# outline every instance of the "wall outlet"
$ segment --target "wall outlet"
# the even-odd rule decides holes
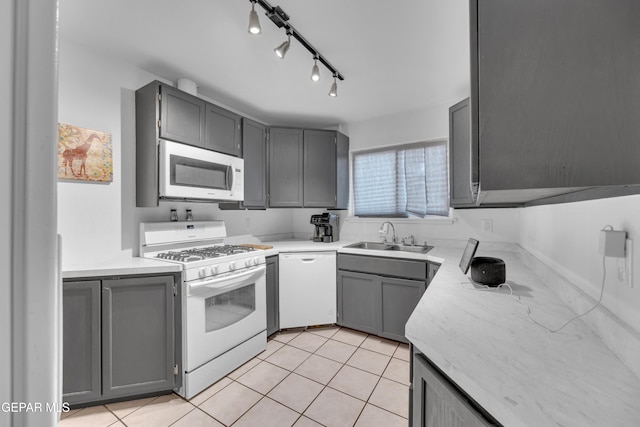
[[[481,227],[483,232],[487,232],[491,233],[493,230],[493,223],[492,219],[482,219],[481,223]]]

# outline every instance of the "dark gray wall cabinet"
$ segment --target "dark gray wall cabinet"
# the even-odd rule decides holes
[[[428,281],[437,272],[437,265],[425,261],[343,254],[338,254],[338,279],[337,284],[338,324],[354,329],[403,342],[409,342],[405,337],[404,329],[407,321],[428,285]]]
[[[165,139],[213,150],[237,156],[241,155],[241,116],[214,105],[192,95],[158,81],[154,81],[136,91],[135,97],[136,103],[136,207],[158,207],[158,139]]]
[[[279,268],[278,255],[266,257],[266,277],[267,311],[267,336],[271,335],[279,331]]]
[[[500,425],[454,386],[448,379],[438,372],[422,354],[417,353],[414,348],[411,361],[412,381],[410,391],[411,425],[417,427],[487,427]]]
[[[242,133],[243,156],[244,162],[244,178],[245,196],[242,205],[248,208],[266,208],[267,204],[268,176],[267,172],[268,162],[268,155],[266,135],[266,126],[245,118],[241,121],[243,126]]]
[[[336,161],[337,139],[336,132],[332,131],[312,130],[304,130],[304,165],[303,169],[304,173],[304,179],[303,202],[304,207],[331,207],[335,206],[337,201],[336,186],[336,169],[337,165]]]
[[[477,154],[477,147],[471,147],[471,122],[470,99],[468,98],[460,102],[449,108],[449,157],[450,189],[450,207],[462,207],[475,206],[474,183],[477,192],[478,173]]]
[[[640,16],[640,3],[636,0],[555,1],[515,2],[507,0],[471,0],[471,118],[472,140],[479,148],[480,203],[524,202],[590,187],[605,186],[627,186],[640,184],[640,169],[636,166],[640,153],[640,123],[632,118],[640,117],[640,74],[629,70],[640,70],[640,33],[628,18]]]
[[[176,300],[175,275],[165,275],[70,282],[65,282],[63,286],[63,397],[69,404],[81,404],[172,390],[180,385],[179,369],[181,354],[179,324],[180,312]]]
[[[206,103],[205,128],[205,143],[203,147],[216,151],[239,157],[241,154],[241,116],[215,105]]]
[[[286,128],[270,128],[269,133],[269,207],[303,207],[303,130]]]

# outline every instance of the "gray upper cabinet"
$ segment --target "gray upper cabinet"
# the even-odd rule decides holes
[[[336,186],[336,159],[337,137],[335,131],[310,130],[304,130],[304,199],[303,203],[304,207],[334,207],[337,201]]]
[[[267,204],[267,154],[266,127],[256,122],[244,118],[242,121],[242,136],[244,167],[244,185],[245,195],[242,203],[244,207],[255,208],[266,208]]]
[[[271,128],[269,143],[269,207],[286,207],[290,208],[303,206],[303,130],[299,129],[279,128]]]
[[[199,146],[205,146],[205,101],[170,86],[164,85],[159,85],[159,91],[161,100],[160,105],[161,121],[159,126],[161,138],[167,139]]]
[[[640,74],[632,71],[640,69],[640,33],[629,17],[640,17],[640,2],[633,0],[553,1],[515,2],[507,0],[471,0],[471,96],[472,138],[476,138],[479,145],[480,184],[479,201],[483,203],[524,202],[596,186],[640,185],[640,168],[636,165],[640,154],[640,123],[633,118],[640,117]]]
[[[165,139],[221,152],[237,156],[241,155],[241,120],[240,116],[169,85],[154,80],[135,92],[136,149],[136,207],[158,207],[158,139]]]
[[[460,102],[449,108],[449,139],[450,207],[462,207],[475,205],[472,186],[473,182],[477,182],[477,146],[475,150],[471,146],[471,122],[470,99],[468,98]],[[475,181],[472,177],[472,167],[474,167],[475,177]]]
[[[63,401],[74,404],[89,402],[99,399],[101,394],[101,333],[100,302],[101,283],[97,281],[65,282],[63,287]]]
[[[239,157],[241,154],[241,116],[215,105],[206,103],[205,130],[205,140],[204,147],[216,151]]]
[[[103,397],[107,398],[165,390],[174,388],[176,377],[174,370],[174,310],[173,277],[169,276],[135,278],[103,281],[102,294],[102,311],[103,323],[102,346],[103,380]]]

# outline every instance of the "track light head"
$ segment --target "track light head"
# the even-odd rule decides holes
[[[319,68],[317,64],[317,57],[314,57],[314,64],[312,68],[311,79],[312,81],[316,82],[320,80]]]
[[[255,1],[251,0],[252,5],[252,9],[250,13],[249,20],[248,32],[251,34],[256,34],[256,35],[261,33],[261,28],[258,15],[256,11],[255,10]]]
[[[274,49],[274,52],[279,58],[284,59],[285,56],[290,47],[291,33],[288,32],[287,35],[288,39],[280,45]]]
[[[335,74],[334,73],[333,79],[334,77],[334,80],[330,88],[330,91],[328,95],[332,97],[337,97],[337,78]]]

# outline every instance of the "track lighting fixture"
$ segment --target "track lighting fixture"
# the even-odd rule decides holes
[[[330,88],[329,94],[328,95],[332,97],[337,97],[337,77],[334,73],[333,79],[334,77],[334,80]]]
[[[249,20],[248,32],[252,34],[260,34],[262,30],[260,25],[259,18],[256,11],[255,10],[255,4],[256,0],[250,0],[252,4],[252,9],[250,13]]]
[[[315,82],[320,80],[318,61],[324,65],[332,74],[334,79],[330,89],[329,96],[337,97],[337,80],[344,80],[343,76],[323,55],[302,36],[302,34],[293,27],[289,21],[289,17],[283,9],[279,6],[273,7],[265,0],[249,0],[252,4],[252,9],[250,13],[249,26],[248,31],[252,34],[258,34],[262,31],[255,8],[256,3],[262,7],[266,12],[267,17],[279,28],[284,28],[286,30],[287,40],[273,50],[279,58],[284,58],[290,46],[292,35],[301,44],[313,55],[314,63],[311,75],[311,80]]]
[[[312,68],[311,76],[311,80],[315,82],[319,81],[320,79],[319,68],[317,64],[317,57],[314,57],[314,64]]]
[[[274,52],[279,58],[284,59],[285,56],[290,47],[291,33],[287,31],[287,37],[288,37],[287,41],[284,42],[274,49]]]

